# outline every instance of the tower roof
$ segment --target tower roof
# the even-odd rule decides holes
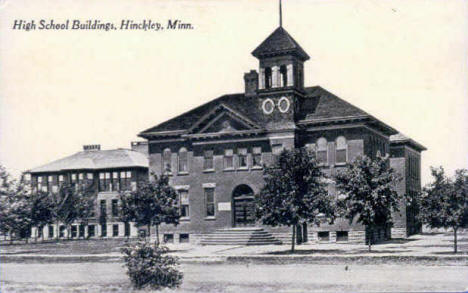
[[[308,55],[294,39],[290,35],[284,28],[280,26],[261,43],[251,54],[257,58],[274,56],[288,54],[295,54],[304,61],[310,58]]]

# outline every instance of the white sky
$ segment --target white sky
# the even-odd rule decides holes
[[[139,132],[223,94],[243,91],[243,73],[258,67],[257,60],[249,53],[278,26],[278,2],[273,0],[175,1],[88,1],[56,0],[42,1],[0,0],[0,162],[16,175],[22,171],[80,151],[83,144],[101,144],[104,149],[127,147]],[[467,95],[468,1],[412,0],[391,1],[313,0],[288,0],[283,3],[283,25],[312,58],[305,65],[306,86],[319,85],[384,121],[427,147],[422,163],[423,184],[429,180],[429,165],[443,165],[451,174],[455,168],[468,167],[468,100]],[[134,31],[12,31],[14,19],[37,20],[51,18],[58,22],[68,19],[97,19],[118,24],[123,19],[139,20],[150,19],[166,24],[168,19],[177,19],[194,24],[195,30],[154,32]]]

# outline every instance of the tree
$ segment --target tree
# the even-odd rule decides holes
[[[48,193],[41,191],[37,191],[31,195],[30,199],[31,213],[31,225],[37,227],[36,236],[35,234],[36,240],[40,229],[42,230],[44,226],[45,226],[53,222],[53,211],[54,203]]]
[[[120,210],[121,220],[125,222],[135,222],[137,226],[146,226],[149,237],[151,234],[150,230],[153,225],[156,229],[156,244],[159,245],[159,225],[163,223],[176,225],[179,223],[180,213],[178,202],[178,195],[175,189],[169,185],[169,177],[164,175],[159,176],[153,175],[154,179],[147,182],[140,183],[137,190],[124,192],[120,194],[121,203]]]
[[[399,202],[405,199],[404,195],[399,195],[396,190],[396,186],[400,178],[389,165],[389,157],[378,154],[375,160],[371,160],[368,156],[359,156],[350,164],[344,169],[338,172],[336,176],[336,185],[338,190],[344,197],[340,199],[340,203],[344,217],[348,219],[351,224],[355,219],[359,223],[365,225],[369,232],[368,243],[369,252],[371,251],[372,237],[375,228],[392,224],[392,212],[399,212]]]
[[[257,218],[265,225],[275,226],[284,225],[292,228],[292,242],[291,251],[294,252],[296,239],[296,225],[309,223],[319,225],[324,218],[328,218],[331,222],[335,217],[335,206],[334,201],[327,191],[323,173],[317,163],[314,154],[304,148],[290,150],[283,150],[275,162],[270,167],[264,166],[264,177],[265,183],[259,194],[256,195],[256,210]]]
[[[30,193],[29,185],[22,180],[18,181],[11,178],[11,176],[1,164],[0,166],[0,228],[3,233],[9,233],[11,241],[14,235],[27,239],[28,238],[31,225],[31,218]]]
[[[68,183],[64,183],[58,187],[57,192],[52,191],[48,193],[52,201],[52,213],[56,224],[57,234],[57,241],[59,238],[59,224],[62,223],[66,225],[70,236],[70,226],[75,221],[87,222],[88,218],[92,216],[95,206],[95,195],[92,186],[80,186]]]
[[[421,221],[432,228],[452,228],[454,235],[454,253],[457,253],[457,230],[464,225],[464,216],[468,209],[468,171],[464,169],[456,170],[454,179],[450,179],[445,174],[445,170],[441,167],[437,168],[431,167],[431,173],[433,177],[433,182],[424,187],[419,203],[421,212],[419,216]]]

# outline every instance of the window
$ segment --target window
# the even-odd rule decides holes
[[[280,68],[280,87],[284,87],[287,86],[287,69],[286,65],[281,65]]]
[[[318,232],[318,240],[321,241],[326,241],[328,242],[330,238],[330,234],[329,231],[321,231],[323,232]]]
[[[265,88],[268,89],[272,87],[272,69],[270,67],[266,67],[265,70]]]
[[[339,164],[343,164],[347,162],[347,148],[346,139],[342,136],[341,136],[336,139],[336,163]]]
[[[38,238],[42,238],[43,232],[43,228],[38,228]]]
[[[262,160],[261,147],[254,147],[253,150],[253,166],[256,167],[262,167]]]
[[[248,168],[247,155],[247,149],[245,148],[239,148],[238,151],[239,164],[239,168],[244,169]]]
[[[326,139],[322,137],[323,138],[319,138],[317,142],[317,150],[316,154],[317,160],[319,164],[324,164],[324,165],[328,164],[328,146],[327,141]]]
[[[337,231],[336,234],[336,241],[339,242],[347,242],[348,240],[348,231]]]
[[[180,173],[184,173],[188,172],[188,155],[187,150],[186,148],[182,148],[179,150],[178,163],[178,172]]]
[[[59,175],[58,180],[59,181],[59,185],[62,185],[64,181],[64,175]]]
[[[93,177],[93,173],[87,173],[87,179],[89,180],[93,180],[94,176]]]
[[[206,211],[206,215],[207,217],[211,217],[215,216],[215,212],[214,195],[214,188],[205,188],[204,193],[205,191],[205,199]]]
[[[85,174],[82,173],[78,174],[78,182],[81,186],[83,184],[84,176],[84,175]]]
[[[107,237],[107,225],[105,224],[101,224],[101,237]]]
[[[163,173],[168,173],[168,174],[172,172],[171,163],[171,150],[168,148],[166,148],[163,152]]]
[[[120,190],[119,181],[119,172],[112,172],[112,190],[116,191]]]
[[[172,234],[164,234],[163,241],[165,243],[174,243],[174,235]]]
[[[77,227],[76,225],[72,225],[71,228],[71,236],[72,238],[76,238],[77,236]]]
[[[51,225],[49,225],[48,230],[48,238],[53,238],[54,236],[54,227]]]
[[[121,172],[120,173],[120,189],[123,190],[130,190],[131,184],[131,171],[123,171]]]
[[[99,190],[102,191],[110,191],[111,175],[111,173],[109,172],[103,172],[99,173]]]
[[[213,150],[206,150],[204,153],[204,170],[213,170],[214,168],[214,155]]]
[[[56,176],[50,175],[48,177],[48,189],[49,191],[53,189],[52,187],[54,186],[54,177]]]
[[[112,207],[112,215],[113,217],[117,217],[119,213],[118,208],[118,200],[116,199],[112,199],[112,203],[111,201]]]
[[[125,222],[124,225],[124,236],[129,237],[130,235],[130,224],[127,222]]]
[[[179,190],[180,209],[180,216],[183,217],[188,217],[190,216],[189,209],[189,194],[187,190]]]
[[[71,184],[74,185],[77,181],[77,174],[73,174],[75,173],[71,174]]]
[[[79,236],[80,238],[84,238],[85,234],[85,226],[83,225],[79,225]]]
[[[277,145],[273,145],[272,148],[273,163],[275,164],[278,163],[279,157],[281,153],[283,150],[283,145],[281,144]]]
[[[105,218],[107,217],[107,213],[106,200],[101,200],[100,203],[100,216],[101,218]]]
[[[59,227],[59,237],[61,238],[65,237],[65,235],[66,227],[62,225],[62,226]]]
[[[88,228],[88,237],[94,237],[95,235],[95,225],[89,225]]]
[[[231,149],[227,149],[226,151],[225,149],[224,164],[224,169],[232,169],[234,168],[233,161],[233,150]]]
[[[114,224],[112,227],[112,235],[113,237],[117,237],[119,234],[119,226],[118,224]]]
[[[179,243],[189,243],[189,234],[180,234],[179,237],[180,235],[179,239]]]

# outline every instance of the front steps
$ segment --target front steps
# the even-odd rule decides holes
[[[218,229],[212,233],[202,235],[200,243],[202,245],[263,245],[282,244],[282,242],[274,237],[272,234],[266,231],[262,228],[252,227],[240,227],[238,228],[230,228]]]

